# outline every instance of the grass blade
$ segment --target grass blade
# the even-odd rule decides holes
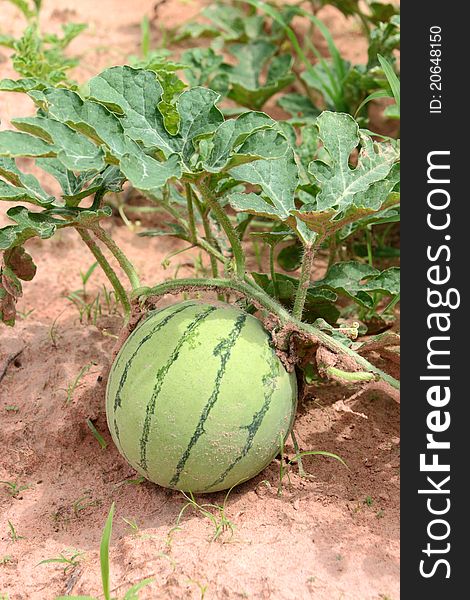
[[[335,99],[336,108],[342,110],[341,85],[346,76],[345,64],[339,52],[327,27],[316,17],[301,8],[297,7],[296,12],[300,15],[305,16],[315,24],[321,32],[327,43],[328,49],[334,65],[334,69],[330,69],[328,65],[317,49],[310,45],[316,56],[321,63],[334,89],[334,93],[330,94]],[[244,2],[253,6],[264,12],[283,28],[292,45],[295,52],[313,79],[317,79],[317,76],[309,60],[302,49],[299,43],[296,35],[292,28],[285,22],[281,14],[272,6],[267,4],[261,0],[243,0]]]
[[[314,15],[310,14],[302,8],[298,8],[298,13],[307,18],[319,29],[327,43],[328,49],[337,73],[341,79],[345,78],[347,73],[345,71],[345,64],[337,47],[335,44],[330,32],[324,23]]]
[[[385,90],[379,90],[377,91],[372,93],[365,98],[361,103],[357,109],[354,116],[356,117],[362,108],[370,101],[382,98],[390,98],[391,96],[389,92]]]
[[[96,428],[93,423],[90,419],[87,419],[86,423],[95,438],[98,442],[102,450],[107,448],[107,442]]]
[[[315,79],[316,74],[301,47],[294,32],[284,20],[281,14],[272,6],[260,0],[243,0],[244,2],[253,6],[264,12],[283,28],[295,51],[307,70]]]
[[[100,559],[102,583],[103,593],[105,600],[111,600],[110,591],[110,579],[109,556],[109,548],[112,531],[113,518],[115,509],[115,505],[113,501],[103,530],[100,546]]]
[[[379,53],[377,56],[391,89],[394,98],[399,110],[400,110],[400,82],[391,64],[382,56]]]
[[[91,276],[98,265],[98,262],[94,262],[85,273],[80,272],[80,273],[82,280],[83,285],[85,286]]]
[[[304,456],[317,455],[333,458],[337,460],[347,468],[349,468],[345,462],[337,455],[333,453],[319,450],[317,451],[311,450],[313,451],[304,451],[300,452],[293,457],[289,462],[296,462]]]
[[[144,587],[145,587],[154,581],[154,578],[148,578],[139,582],[131,587],[126,593],[123,600],[138,600],[138,592]]]
[[[150,33],[150,26],[148,17],[144,16],[141,23],[141,53],[144,60],[148,60],[151,48]]]

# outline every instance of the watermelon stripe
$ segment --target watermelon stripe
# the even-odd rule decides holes
[[[178,359],[181,350],[183,346],[191,337],[194,332],[205,319],[218,308],[211,305],[208,309],[198,314],[192,322],[188,326],[178,341],[173,351],[165,364],[158,371],[156,375],[156,381],[151,398],[147,405],[145,418],[142,436],[140,440],[140,465],[143,470],[147,471],[147,448],[149,437],[151,423],[155,410],[157,399],[162,387],[165,377],[173,363]]]
[[[114,418],[114,426],[115,442],[120,452],[127,461],[128,462],[130,462],[128,457],[121,444],[120,437],[119,429],[116,418]]]
[[[176,470],[170,482],[169,486],[176,486],[193,447],[204,432],[204,425],[210,413],[218,398],[221,384],[232,350],[237,340],[246,321],[248,314],[242,313],[237,318],[234,326],[229,335],[216,346],[213,352],[213,356],[219,356],[221,363],[215,379],[213,391],[201,414],[198,424],[188,446],[178,462]]]
[[[115,397],[114,406],[114,410],[116,413],[117,408],[121,407],[122,398],[121,397],[122,391],[128,377],[129,371],[132,365],[132,362],[139,352],[141,348],[147,341],[151,340],[152,336],[168,323],[173,318],[178,314],[187,309],[194,306],[194,304],[190,304],[181,306],[176,309],[172,306],[168,307],[174,310],[155,325],[146,336],[144,336],[133,353],[127,361],[124,367],[123,371]]]
[[[216,480],[205,488],[205,491],[223,482],[232,469],[246,456],[252,447],[254,439],[271,404],[272,397],[277,387],[277,379],[279,375],[278,366],[272,353],[270,360],[270,371],[262,377],[263,386],[266,391],[264,395],[264,402],[260,410],[254,414],[251,423],[248,425],[241,426],[241,429],[246,429],[248,432],[248,438],[241,452],[235,459]]]

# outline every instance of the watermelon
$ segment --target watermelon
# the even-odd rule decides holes
[[[117,448],[131,466],[148,479],[162,486],[194,493],[212,492],[229,488],[256,475],[268,465],[279,451],[282,439],[290,432],[297,404],[297,387],[295,375],[287,372],[275,352],[269,336],[258,319],[229,304],[186,301],[150,313],[129,336],[113,363],[106,392],[106,407],[108,426]]]

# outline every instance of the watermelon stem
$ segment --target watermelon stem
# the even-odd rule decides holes
[[[269,258],[271,278],[273,286],[273,297],[277,302],[279,295],[278,289],[277,280],[275,269],[274,260],[275,245],[270,243],[269,248]]]
[[[116,296],[123,306],[125,319],[126,324],[129,321],[131,313],[131,308],[128,296],[118,277],[99,247],[92,238],[87,230],[77,227],[76,229],[79,234],[92,253],[98,263],[108,278],[115,292]]]
[[[222,208],[213,192],[203,179],[197,184],[196,184],[204,199],[206,201],[215,217],[224,231],[230,243],[234,258],[237,277],[240,279],[244,279],[245,275],[245,257],[242,245],[239,237],[228,216]]]
[[[312,269],[315,252],[312,244],[305,244],[304,247],[304,255],[303,253],[299,282],[295,298],[292,314],[294,318],[301,320],[307,295],[308,289],[310,285],[310,276]]]
[[[189,226],[190,240],[193,245],[196,245],[197,241],[197,232],[195,222],[194,209],[193,205],[192,190],[190,184],[186,182],[185,186],[187,203],[188,211],[188,218]]]
[[[140,287],[140,281],[134,266],[132,264],[115,242],[99,224],[93,223],[90,228],[96,236],[111,252],[130,281],[133,290],[134,290]]]
[[[188,196],[188,203],[194,201],[202,220],[204,229],[205,240],[196,235],[196,243],[198,243],[199,238],[207,246],[212,249],[209,253],[211,268],[213,277],[219,277],[218,269],[218,265],[217,261],[221,261],[225,265],[226,260],[223,254],[214,248],[214,238],[212,234],[208,220],[208,216],[201,204],[201,203],[189,184],[187,184]]]
[[[378,375],[384,382],[395,390],[400,390],[400,382],[371,363],[360,355],[315,326],[303,322],[291,315],[278,303],[262,290],[252,284],[246,277],[244,281],[232,279],[196,279],[186,278],[188,279],[171,280],[158,285],[152,288],[145,287],[133,291],[132,298],[144,301],[152,297],[179,293],[183,291],[206,290],[230,290],[248,298],[259,308],[263,308],[278,319],[281,327],[291,334],[296,333],[303,334],[311,340],[314,340],[337,354],[346,355],[359,367],[368,372]]]

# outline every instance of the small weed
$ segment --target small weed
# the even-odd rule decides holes
[[[12,521],[8,520],[9,534],[10,537],[13,542],[16,542],[20,540],[20,539],[24,539],[24,536],[19,535],[16,530],[14,526],[11,522]]]
[[[31,484],[20,485],[16,482],[0,481],[0,484],[6,485],[8,493],[13,497],[17,497],[21,492],[30,488],[31,488]]]
[[[135,478],[126,479],[117,483],[114,487],[116,488],[120,487],[124,485],[139,485],[145,482],[146,478],[142,476],[141,477]]]
[[[193,494],[189,491],[189,496],[184,492],[182,492],[183,496],[187,499],[187,503],[182,508],[178,516],[175,527],[171,529],[169,535],[174,531],[178,530],[183,515],[188,508],[192,508],[196,511],[200,513],[205,517],[210,520],[214,528],[214,534],[211,539],[212,542],[218,540],[225,532],[230,532],[230,538],[234,535],[235,525],[226,517],[226,506],[228,498],[234,486],[227,492],[222,505],[210,504],[198,504],[195,499]]]
[[[280,454],[280,468],[279,473],[278,496],[282,496],[282,482],[285,475],[289,476],[289,470],[294,463],[300,463],[303,456],[323,456],[328,458],[332,458],[338,461],[347,468],[347,464],[337,455],[327,451],[315,450],[310,450],[297,452],[293,458],[289,459],[284,457],[284,440],[281,435]],[[303,469],[299,469],[299,473],[302,473]],[[308,476],[304,471],[304,476]],[[298,450],[298,447],[295,449]]]
[[[172,557],[167,554],[163,552],[161,552],[156,556],[163,558],[169,562],[173,571],[175,571],[177,567],[177,563],[176,562]]]
[[[81,512],[88,508],[102,505],[101,504],[101,500],[92,498],[92,493],[90,490],[86,490],[83,496],[76,500],[72,505],[72,509],[74,514],[76,518],[79,518]]]
[[[12,556],[10,555],[6,555],[0,558],[0,565],[7,565],[13,563],[14,560]]]
[[[113,503],[108,514],[103,531],[100,546],[100,560],[102,587],[104,600],[117,600],[111,597],[110,573],[109,554],[109,549],[115,506]],[[153,578],[147,578],[133,585],[124,595],[123,600],[138,600],[138,594],[139,590],[153,582]],[[89,600],[97,600],[97,597],[85,596],[60,596],[55,600],[81,600],[85,597]]]
[[[372,497],[371,496],[367,496],[364,500],[363,502],[366,506],[371,507],[373,505],[374,501]]]
[[[81,270],[80,275],[82,282],[82,288],[71,292],[65,297],[74,305],[78,312],[80,323],[91,323],[96,325],[98,319],[103,313],[110,315],[118,313],[118,303],[114,291],[109,291],[103,284],[102,289],[95,296],[91,297],[87,290],[87,283],[99,263],[94,262],[91,266],[84,274]]]
[[[58,338],[59,338],[58,329],[58,321],[60,317],[63,313],[63,310],[54,320],[52,323],[51,327],[49,329],[49,337],[54,348],[57,348]]]
[[[19,408],[17,405],[8,405],[4,407],[7,412],[19,412],[20,409]]]
[[[54,563],[61,564],[65,565],[63,570],[64,574],[76,567],[77,567],[80,562],[79,558],[85,554],[82,552],[76,551],[72,550],[74,551],[69,551],[70,556],[66,556],[63,552],[57,557],[42,560],[35,566]]]
[[[381,519],[384,518],[385,515],[384,510],[378,510],[375,516],[376,516],[377,519]]]
[[[20,317],[22,320],[26,320],[35,310],[34,308],[23,312],[18,310],[17,313]]]
[[[139,532],[139,528],[138,525],[134,519],[129,519],[122,517],[122,520],[129,526],[131,530],[133,535],[135,535]]]
[[[107,448],[107,443],[106,441],[101,434],[96,428],[91,419],[87,419],[86,423],[95,438],[103,450]]]
[[[198,580],[189,579],[187,583],[194,584],[199,588],[200,594],[200,600],[204,600],[206,592],[207,592],[208,587],[207,583],[206,585],[201,584]]]
[[[97,364],[93,362],[91,362],[86,365],[82,367],[75,379],[65,388],[60,388],[61,390],[66,392],[66,398],[65,403],[69,404],[72,402],[75,391],[79,385],[80,381],[91,368],[93,366]]]

